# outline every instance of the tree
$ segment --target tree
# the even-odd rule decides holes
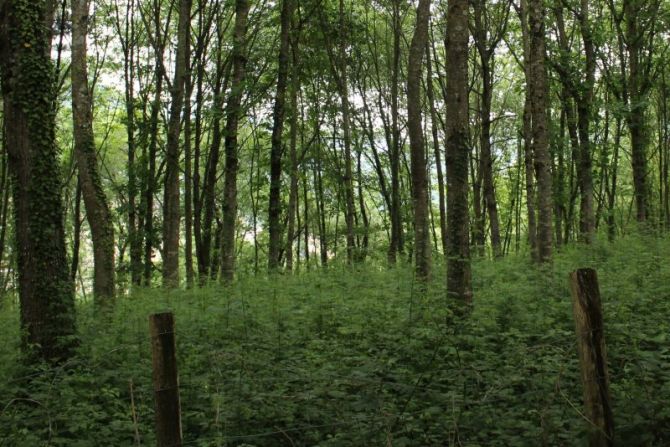
[[[72,0],[72,60],[71,65],[74,141],[74,148],[76,156],[80,184],[92,237],[94,260],[94,295],[100,306],[114,298],[115,292],[115,260],[114,229],[110,211],[99,173],[93,129],[93,114],[92,93],[89,87],[87,61],[87,42],[89,14],[89,0]]]
[[[171,99],[170,116],[168,125],[166,151],[166,167],[164,191],[163,216],[163,285],[169,287],[176,287],[179,283],[179,236],[180,212],[179,207],[180,189],[179,184],[180,166],[179,143],[181,128],[181,118],[184,100],[184,88],[189,66],[189,56],[187,50],[189,46],[191,0],[181,0],[179,4],[178,40],[176,56],[174,77],[171,87]]]
[[[74,290],[69,274],[66,258],[61,191],[61,178],[58,167],[55,139],[55,80],[53,63],[50,58],[51,38],[50,32],[53,19],[53,6],[49,1],[14,0],[0,3],[0,60],[5,136],[12,182],[15,237],[16,239],[21,325],[24,334],[23,345],[27,352],[33,352],[43,359],[51,361],[63,360],[71,355],[75,342]]]
[[[224,146],[225,152],[225,175],[224,184],[222,237],[221,277],[224,282],[231,283],[234,277],[235,257],[235,232],[237,221],[237,175],[239,167],[238,150],[238,130],[241,112],[241,104],[244,91],[247,58],[246,49],[246,38],[248,14],[250,6],[248,0],[235,0],[235,23],[233,33],[233,54],[232,59],[233,69],[231,87],[226,112],[227,121]]]
[[[391,179],[391,205],[390,209],[391,219],[391,237],[388,257],[391,264],[396,263],[397,253],[404,253],[404,243],[401,208],[400,173],[400,162],[401,148],[399,122],[399,96],[398,87],[400,83],[400,59],[401,55],[400,44],[402,36],[402,29],[400,13],[400,0],[393,0],[392,5],[393,52],[392,63],[391,94],[391,117],[392,123],[390,157]]]
[[[501,2],[496,5],[500,11],[491,12],[487,9],[485,0],[477,0],[473,2],[474,20],[473,35],[480,62],[480,69],[482,80],[480,120],[481,124],[480,137],[480,172],[483,179],[484,199],[490,223],[491,241],[493,253],[496,258],[502,256],[500,228],[493,170],[493,160],[491,144],[491,113],[493,94],[493,72],[495,64],[495,51],[507,28],[510,6],[509,2]]]
[[[281,215],[281,191],[282,155],[283,151],[282,142],[282,134],[284,126],[285,112],[285,100],[288,81],[288,76],[290,61],[289,55],[291,24],[293,12],[293,0],[282,0],[281,4],[280,33],[280,42],[277,85],[273,115],[273,125],[271,142],[270,167],[270,185],[268,226],[269,234],[268,265],[270,272],[278,269],[282,234],[280,221]]]
[[[472,303],[472,293],[469,236],[468,173],[468,158],[469,154],[468,137],[468,0],[449,0],[447,13],[446,56],[449,62],[446,71],[446,105],[447,137],[446,150],[447,180],[447,215],[448,241],[447,264],[447,294],[465,303]]]
[[[529,30],[529,73],[530,77],[527,81],[530,104],[532,140],[532,152],[534,156],[534,164],[537,183],[538,233],[538,261],[543,262],[551,261],[552,251],[552,193],[551,160],[549,150],[548,110],[549,92],[546,68],[545,30],[544,21],[545,11],[542,0],[529,0],[528,4],[529,8],[528,22]]]
[[[428,40],[428,30],[430,18],[430,0],[420,0],[417,10],[417,16],[414,35],[411,42],[409,57],[407,83],[408,117],[408,130],[410,142],[411,170],[414,213],[415,237],[414,245],[416,274],[419,279],[426,280],[430,274],[431,246],[430,248],[428,177],[423,132],[421,106],[421,84],[422,62]]]

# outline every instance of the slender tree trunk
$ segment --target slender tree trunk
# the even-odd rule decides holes
[[[268,228],[269,232],[268,267],[270,271],[275,271],[279,266],[279,256],[282,238],[281,219],[281,193],[282,155],[283,151],[282,138],[285,116],[285,99],[288,80],[290,60],[289,58],[290,44],[291,20],[293,13],[294,4],[293,0],[281,0],[280,28],[280,43],[277,88],[274,106],[270,161],[270,182]]]
[[[525,94],[523,116],[523,124],[524,162],[525,180],[526,200],[528,223],[528,241],[532,259],[537,261],[539,257],[537,239],[537,227],[535,183],[535,176],[533,166],[535,157],[533,150],[531,95],[527,87]],[[528,0],[521,0],[519,14],[521,22],[524,53],[524,72],[527,86],[531,78],[530,65],[531,56],[530,53],[530,41],[528,21]]]
[[[643,39],[645,31],[639,29],[639,19],[642,12],[641,2],[633,0],[623,0],[623,13],[626,26],[626,34],[625,38],[628,54],[628,78],[627,82],[628,90],[628,98],[626,120],[630,134],[632,167],[633,171],[633,181],[637,221],[641,223],[647,221],[649,214],[649,195],[647,157],[648,139],[645,116],[647,109],[645,81],[642,63],[642,51]]]
[[[596,58],[589,15],[589,0],[581,0],[581,9],[578,16],[584,49],[585,59],[585,81],[583,85],[583,93],[574,97],[577,102],[578,126],[580,141],[579,175],[580,195],[580,232],[584,241],[591,244],[595,237],[595,219],[593,189],[592,162],[592,153],[590,132],[595,80]]]
[[[62,361],[72,354],[74,345],[75,323],[74,292],[67,263],[63,221],[63,205],[61,195],[61,178],[58,165],[55,136],[54,69],[50,56],[53,9],[47,6],[52,2],[29,0],[15,0],[10,2],[0,2],[0,68],[6,143],[12,186],[19,289],[20,315],[24,351],[49,361]]]
[[[89,0],[72,0],[72,61],[71,65],[74,145],[81,189],[92,238],[94,261],[94,272],[93,291],[97,306],[108,307],[115,295],[115,284],[114,235],[113,222],[99,173],[93,129],[93,108],[92,93],[89,88],[87,61],[87,40],[89,16]]]
[[[317,127],[317,146],[316,163],[314,171],[314,181],[317,192],[317,207],[319,215],[319,233],[320,253],[321,265],[325,268],[328,264],[328,238],[326,230],[326,220],[325,209],[324,190],[322,174],[322,156],[320,131]],[[316,114],[319,113],[317,108]]]
[[[616,197],[618,174],[619,154],[620,150],[622,127],[622,120],[620,116],[616,116],[616,123],[613,158],[611,168],[611,182],[608,195],[608,212],[607,216],[608,236],[608,240],[613,241],[616,236],[616,224],[615,213]]]
[[[198,27],[199,31],[196,42],[196,84],[195,88],[196,92],[195,102],[196,104],[194,130],[193,182],[192,190],[193,192],[193,233],[195,241],[196,256],[198,268],[199,283],[202,284],[208,276],[208,264],[205,262],[203,250],[202,215],[203,198],[201,194],[200,164],[203,133],[202,125],[204,94],[203,84],[205,75],[206,39],[204,8],[203,0],[198,0]],[[214,107],[213,111],[216,115],[220,108]]]
[[[144,280],[146,286],[150,286],[153,272],[154,232],[154,195],[156,188],[156,160],[158,140],[159,119],[163,86],[164,69],[163,71],[164,40],[161,29],[161,21],[160,8],[158,2],[154,0],[153,10],[153,18],[155,30],[154,42],[155,40],[154,77],[155,87],[154,96],[151,106],[149,126],[150,137],[148,151],[147,170],[145,178],[145,205],[144,228],[145,236],[144,259]]]
[[[298,122],[298,91],[300,87],[297,66],[297,50],[294,42],[292,50],[293,50],[292,71],[291,75],[292,79],[290,93],[290,108],[291,112],[290,127],[289,157],[290,169],[290,176],[289,199],[287,210],[287,217],[288,221],[287,226],[286,255],[286,269],[289,273],[293,271],[293,258],[294,253],[293,246],[295,238],[296,220],[298,209],[298,165],[297,144]]]
[[[392,122],[391,137],[390,159],[391,177],[391,237],[388,258],[389,264],[395,264],[397,257],[397,253],[404,253],[403,234],[401,211],[400,172],[400,151],[401,153],[399,122],[398,118],[399,112],[399,96],[398,87],[400,84],[399,78],[400,72],[400,47],[402,28],[400,14],[400,0],[393,0],[393,61],[391,85],[391,118]]]
[[[190,43],[186,52],[186,56],[189,60],[187,70],[185,84],[184,125],[184,214],[185,242],[184,251],[187,288],[193,288],[195,276],[193,261],[193,193],[192,188],[193,184],[192,179],[193,175],[192,156],[192,139],[191,98],[193,93],[192,72],[192,64],[190,61]]]
[[[166,155],[166,164],[163,209],[163,286],[170,288],[179,287],[179,260],[180,188],[179,184],[180,164],[179,144],[181,129],[181,117],[183,109],[185,80],[188,75],[189,57],[188,53],[190,34],[190,20],[191,0],[180,0],[177,47],[174,78],[171,88],[171,99],[170,114],[167,132]]]
[[[130,263],[131,281],[133,285],[140,285],[142,274],[142,237],[139,226],[137,199],[138,195],[138,170],[136,158],[135,119],[135,69],[134,65],[135,43],[135,27],[134,23],[135,0],[129,0],[126,5],[125,20],[122,42],[123,55],[126,116],[126,124],[128,155],[127,163],[128,179],[127,193],[128,197],[128,237],[130,245]],[[119,24],[119,35],[121,25]]]
[[[551,161],[549,150],[548,110],[549,92],[546,69],[545,31],[544,22],[545,11],[542,0],[529,0],[530,71],[529,88],[531,103],[534,162],[538,188],[538,250],[540,262],[550,262],[552,255],[552,194]]]
[[[437,174],[439,206],[439,222],[443,254],[447,254],[447,224],[446,209],[445,186],[440,146],[438,134],[438,120],[434,91],[430,45],[427,45],[426,50],[427,84],[427,95],[430,109],[431,119],[431,129],[434,155]]]
[[[414,243],[416,276],[421,280],[427,280],[430,275],[431,254],[429,224],[429,204],[427,172],[421,108],[421,78],[423,59],[428,41],[428,29],[430,18],[430,0],[420,0],[417,10],[416,28],[411,42],[408,65],[407,97],[408,103],[408,131],[410,142],[411,172],[415,227],[415,238]]]
[[[70,270],[70,277],[73,284],[76,284],[76,277],[79,267],[79,263],[81,240],[81,229],[82,225],[81,212],[81,197],[82,193],[81,188],[81,183],[78,177],[76,184],[73,210],[73,225],[72,236],[73,240],[72,247],[72,254]]]
[[[5,244],[7,232],[7,220],[9,209],[9,197],[10,195],[8,165],[6,142],[4,127],[4,123],[3,121],[2,141],[0,158],[2,165],[0,187],[0,195],[2,198],[0,208],[0,273],[4,273],[2,269],[5,252]],[[0,276],[1,284],[5,285],[8,276],[9,268],[6,268],[7,274]],[[0,305],[3,303],[0,299]],[[0,291],[4,291],[3,287]]]
[[[221,245],[222,254],[221,263],[221,278],[226,284],[233,281],[235,270],[235,231],[237,220],[237,176],[239,168],[238,149],[238,129],[241,112],[241,103],[244,91],[244,86],[246,74],[246,36],[248,15],[250,6],[248,0],[235,0],[235,23],[233,33],[233,54],[232,58],[233,68],[231,88],[226,111],[227,120],[224,146],[226,163],[225,169]]]
[[[200,272],[201,282],[210,276],[210,273],[216,275],[217,272],[210,272],[212,245],[212,228],[215,215],[215,190],[217,178],[217,168],[219,163],[221,142],[222,142],[221,125],[221,109],[223,100],[222,77],[222,73],[218,73],[214,88],[213,97],[213,115],[211,127],[211,142],[209,150],[207,162],[205,168],[205,176],[203,188],[203,220],[201,225],[202,229],[201,255],[203,264]]]
[[[352,264],[354,259],[355,243],[355,232],[354,225],[355,213],[351,145],[351,114],[349,98],[348,73],[346,50],[347,43],[344,34],[340,40],[339,49],[339,86],[341,101],[341,109],[343,122],[344,158],[344,174],[343,178],[345,197],[345,215],[347,250],[347,263]],[[347,29],[345,21],[344,0],[339,0],[340,31],[344,33]]]
[[[446,71],[446,96],[447,145],[446,156],[448,189],[447,202],[448,233],[447,272],[447,291],[448,295],[468,304],[472,302],[472,293],[469,236],[468,173],[469,150],[468,145],[468,25],[468,0],[448,0],[446,44],[448,65]]]

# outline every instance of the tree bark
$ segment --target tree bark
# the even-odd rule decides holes
[[[292,49],[292,65],[290,99],[290,108],[291,112],[290,127],[289,155],[290,173],[289,200],[287,210],[287,237],[285,249],[286,251],[286,272],[293,272],[294,251],[293,246],[295,238],[295,226],[298,209],[298,174],[299,162],[297,152],[298,114],[298,92],[300,87],[299,74],[297,68],[298,59],[297,54],[296,42],[293,42]]]
[[[443,254],[446,255],[447,251],[447,223],[446,210],[445,185],[440,146],[438,134],[438,118],[435,103],[434,87],[433,83],[432,68],[430,45],[427,45],[426,50],[427,84],[427,95],[430,109],[431,119],[431,129],[433,144],[433,149],[437,175],[439,207],[439,222]]]
[[[430,18],[430,0],[420,0],[416,13],[417,17],[414,35],[411,42],[408,65],[407,95],[408,105],[408,131],[410,143],[411,172],[415,227],[415,239],[414,244],[416,277],[424,282],[430,275],[431,252],[429,226],[429,203],[426,158],[422,122],[421,103],[421,78],[423,58],[428,40],[428,29]]]
[[[525,180],[526,200],[528,223],[528,241],[532,259],[537,262],[538,256],[536,202],[535,185],[534,160],[533,147],[531,97],[529,89],[529,85],[531,77],[530,68],[530,41],[528,21],[528,0],[520,0],[519,14],[521,23],[523,43],[524,65],[524,73],[526,81],[526,88],[523,113],[523,126],[524,162]]]
[[[346,53],[346,47],[347,43],[344,34],[347,29],[345,21],[344,10],[344,0],[339,0],[340,31],[342,34],[339,45],[339,72],[338,83],[341,101],[341,110],[343,123],[344,155],[344,174],[343,178],[345,197],[345,210],[347,263],[351,265],[354,259],[355,243],[355,234],[354,223],[355,213],[351,145],[351,114],[349,97],[348,74],[348,67]]]
[[[113,221],[99,173],[93,129],[93,106],[92,93],[89,87],[87,61],[87,40],[89,16],[89,0],[72,0],[72,57],[71,68],[74,146],[82,195],[92,238],[94,261],[94,272],[93,291],[97,306],[108,307],[115,295],[115,253]]]
[[[538,209],[538,261],[543,262],[550,262],[552,255],[552,195],[551,160],[549,148],[548,110],[549,92],[546,69],[545,31],[544,20],[545,11],[542,0],[529,0],[530,69],[529,90],[531,104],[534,163],[537,181]]]
[[[176,55],[174,77],[171,88],[171,99],[170,114],[167,132],[166,153],[166,169],[164,183],[163,222],[163,287],[174,288],[179,286],[179,238],[180,216],[180,189],[179,185],[180,163],[179,144],[181,129],[181,117],[183,109],[185,80],[188,75],[189,57],[188,53],[190,30],[190,20],[191,0],[181,0],[179,4],[178,41]]]
[[[448,193],[447,198],[448,237],[447,268],[447,292],[449,296],[468,304],[472,302],[472,293],[469,236],[468,173],[468,160],[469,156],[468,137],[468,43],[469,36],[468,23],[468,0],[448,0],[446,45],[448,65],[446,71],[446,105],[447,139],[446,154]]]
[[[393,60],[391,86],[391,119],[392,123],[391,134],[390,162],[391,174],[391,237],[388,258],[389,264],[395,264],[397,258],[397,254],[404,252],[402,220],[401,215],[400,168],[400,154],[401,150],[400,139],[400,133],[398,120],[399,108],[399,95],[398,91],[400,70],[400,47],[402,28],[400,14],[400,0],[393,0]]]
[[[12,181],[14,219],[19,279],[20,320],[22,331],[24,352],[52,362],[64,360],[73,353],[75,328],[74,292],[67,263],[63,222],[63,207],[61,195],[61,178],[58,165],[55,137],[55,103],[54,68],[50,58],[51,38],[50,32],[53,15],[49,16],[48,1],[16,0],[0,3],[0,67],[6,144]]]
[[[235,5],[236,18],[233,33],[233,54],[232,58],[233,70],[231,88],[226,111],[227,120],[224,146],[226,163],[225,170],[223,205],[222,238],[221,278],[224,283],[229,283],[233,281],[235,270],[235,231],[237,220],[237,176],[239,168],[238,149],[238,129],[241,112],[241,103],[244,90],[247,57],[246,52],[246,36],[248,15],[250,6],[248,0],[236,0]]]
[[[188,58],[185,85],[184,122],[184,217],[185,239],[184,253],[187,288],[192,288],[194,284],[195,274],[193,262],[193,189],[192,174],[193,170],[192,161],[192,138],[191,99],[194,88],[192,80],[192,64],[190,54],[191,48],[190,41],[187,45],[186,57]]]
[[[154,40],[154,50],[155,54],[154,61],[154,75],[155,89],[150,111],[149,132],[149,141],[147,153],[147,166],[145,174],[144,223],[145,242],[144,253],[144,280],[146,287],[151,285],[153,269],[154,235],[154,194],[156,190],[156,156],[158,141],[158,129],[164,78],[163,59],[165,46],[161,25],[160,8],[158,2],[154,0],[153,11],[153,19],[155,31]]]
[[[485,25],[484,18],[488,18],[485,1],[479,0],[474,2],[475,44],[479,55],[482,80],[480,119],[481,123],[480,138],[480,170],[483,182],[484,201],[490,224],[491,242],[494,258],[502,257],[501,237],[493,170],[493,159],[491,145],[491,111],[493,95],[493,74],[496,48],[506,29],[507,13],[503,17],[499,26],[492,30],[487,30]],[[486,19],[486,24],[490,25],[490,21]],[[491,40],[487,35],[492,34]]]
[[[290,61],[289,57],[290,43],[291,21],[294,5],[293,0],[282,0],[281,5],[280,28],[280,43],[277,88],[275,99],[273,115],[273,125],[271,141],[270,166],[270,181],[268,227],[269,235],[268,260],[268,269],[274,272],[278,267],[282,236],[281,222],[281,193],[282,155],[283,151],[282,138],[285,116],[285,101],[288,79]]]

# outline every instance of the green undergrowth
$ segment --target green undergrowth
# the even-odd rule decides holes
[[[80,304],[78,322],[81,341],[78,355],[63,367],[26,370],[18,359],[18,310],[8,302],[0,313],[0,446],[113,446],[154,445],[150,347],[147,315],[170,308],[175,313],[184,438],[186,446],[586,446],[588,424],[583,416],[571,305],[567,282],[568,273],[579,266],[598,269],[603,300],[617,446],[670,445],[670,241],[630,237],[611,245],[604,242],[589,248],[571,248],[559,254],[549,269],[538,270],[523,256],[474,263],[475,306],[467,318],[453,316],[444,289],[444,267],[438,264],[427,295],[421,297],[408,267],[391,270],[367,267],[355,271],[340,269],[269,278],[241,278],[234,287],[172,292],[142,290],[120,300],[110,322],[95,321],[91,304]]]

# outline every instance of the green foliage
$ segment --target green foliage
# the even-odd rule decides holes
[[[154,444],[151,363],[147,314],[168,308],[175,312],[185,441],[193,446],[361,446],[368,445],[415,446],[441,445],[496,446],[586,445],[573,322],[567,282],[567,272],[586,265],[598,269],[603,298],[612,392],[618,446],[667,445],[670,440],[670,354],[667,337],[670,332],[670,267],[661,254],[670,252],[669,241],[630,237],[613,245],[602,243],[588,250],[574,248],[558,255],[553,265],[542,271],[531,265],[526,256],[475,264],[475,307],[466,321],[453,317],[445,297],[441,265],[426,297],[418,296],[408,269],[385,270],[362,267],[360,271],[336,270],[270,278],[243,278],[232,288],[169,292],[141,290],[120,301],[110,324],[97,323],[88,304],[79,306],[81,346],[78,355],[62,368],[26,370],[19,367],[16,309],[8,305],[0,315],[0,323],[7,329],[0,336],[0,430],[5,437],[0,446],[133,446],[134,433],[129,386],[131,380],[142,445]]]

